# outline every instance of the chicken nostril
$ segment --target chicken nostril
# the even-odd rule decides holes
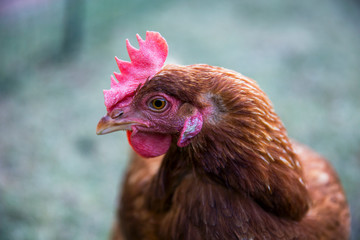
[[[112,111],[112,112],[110,116],[112,119],[118,118],[122,116],[124,112],[121,110],[116,110]]]

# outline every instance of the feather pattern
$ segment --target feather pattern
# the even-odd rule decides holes
[[[348,239],[350,221],[348,205],[343,190],[335,173],[326,160],[308,148],[289,139],[282,123],[274,111],[270,101],[253,80],[231,70],[205,65],[195,65],[187,66],[167,65],[141,87],[134,98],[134,103],[153,92],[162,92],[198,109],[204,118],[202,129],[187,146],[180,147],[175,143],[178,135],[174,134],[171,146],[166,155],[157,158],[147,159],[134,155],[125,179],[118,215],[119,222],[115,226],[113,239],[182,239],[309,239]]]

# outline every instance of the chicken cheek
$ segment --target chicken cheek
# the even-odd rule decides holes
[[[155,133],[140,132],[136,131],[130,132],[132,131],[127,131],[127,134],[128,140],[133,150],[143,157],[147,158],[156,157],[162,155],[166,153],[170,147],[171,143],[171,137],[172,136],[163,134]]]

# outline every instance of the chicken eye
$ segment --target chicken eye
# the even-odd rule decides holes
[[[156,98],[152,100],[151,99],[149,106],[154,110],[158,111],[164,109],[167,105],[167,101],[163,98]]]

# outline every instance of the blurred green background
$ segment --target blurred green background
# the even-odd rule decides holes
[[[235,70],[255,79],[272,100],[291,137],[309,145],[329,159],[337,170],[343,183],[351,206],[352,216],[352,239],[360,239],[360,2],[355,0],[283,1],[278,0],[188,1],[45,0],[1,0],[0,5],[0,220],[0,240],[45,239],[107,239],[114,215],[119,185],[127,163],[128,145],[123,132],[99,137],[95,135],[95,127],[101,116],[105,114],[102,91],[110,87],[110,74],[117,70],[114,55],[128,60],[125,44],[126,37],[136,46],[136,32],[144,38],[146,30],[158,31],[167,39],[169,46],[169,63],[189,64],[202,63],[221,66]]]

